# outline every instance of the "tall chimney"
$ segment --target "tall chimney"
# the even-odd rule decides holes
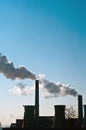
[[[39,128],[39,80],[35,80],[35,114],[36,124],[36,128]]]
[[[81,123],[82,126],[83,118],[83,106],[82,99],[82,95],[78,95],[78,118]]]

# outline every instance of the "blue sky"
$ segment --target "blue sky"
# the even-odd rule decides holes
[[[55,82],[59,82],[72,85],[71,87],[76,89],[79,93],[83,95],[83,100],[84,104],[86,103],[85,98],[86,100],[86,93],[85,95],[86,87],[86,57],[85,59],[86,53],[86,1],[84,0],[52,0],[0,0],[0,52],[4,55],[8,57],[10,61],[14,63],[15,67],[18,67],[18,65],[22,65],[32,71],[37,75],[41,73],[41,74],[45,74],[47,79]],[[24,110],[22,104],[34,104],[34,93],[30,96],[19,96],[8,92],[8,90],[14,86],[18,82],[26,83],[29,85],[33,85],[35,82],[27,79],[18,81],[8,79],[2,74],[0,74],[0,96],[1,94],[0,103],[0,119],[3,125],[9,125],[12,121],[15,122],[16,118],[23,118],[23,114]],[[67,96],[54,98],[46,99],[40,95],[40,115],[54,115],[54,105],[57,104],[74,105],[76,108],[77,104],[77,98],[71,96]]]

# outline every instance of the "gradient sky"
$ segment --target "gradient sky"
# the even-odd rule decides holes
[[[40,74],[45,74],[47,79],[52,81],[61,83],[70,84],[72,88],[75,88],[79,93],[83,95],[83,101],[85,105],[86,103],[86,46],[86,0],[0,0],[0,52],[4,55],[8,57],[10,61],[14,63],[15,67],[18,67],[18,65],[22,65],[29,69],[37,75]],[[23,118],[24,112],[23,104],[24,105],[34,104],[34,93],[29,96],[20,96],[12,94],[8,90],[14,86],[15,84],[20,82],[25,83],[29,85],[34,85],[35,81],[28,79],[17,81],[8,79],[2,74],[0,74],[0,120],[2,123],[2,125],[10,125],[11,122],[15,122],[17,118]],[[54,115],[54,105],[62,104],[68,106],[72,105],[77,108],[77,97],[69,96],[45,99],[40,93],[40,115]]]

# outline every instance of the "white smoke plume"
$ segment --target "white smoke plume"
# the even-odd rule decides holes
[[[44,93],[43,94],[45,98],[55,97],[62,96],[70,95],[73,96],[78,96],[78,92],[74,89],[70,87],[71,86],[67,84],[55,83],[46,79],[45,80],[45,75],[38,75],[38,76],[37,80],[38,78],[40,84],[39,86],[41,90],[42,89]],[[11,89],[9,91],[13,93],[18,95],[27,96],[31,94],[35,91],[35,86],[33,87],[31,87],[22,83],[20,83],[18,84]]]
[[[55,83],[46,79],[45,79],[44,75],[38,75],[38,77],[36,77],[36,75],[32,72],[30,71],[26,68],[22,66],[20,66],[17,68],[15,68],[13,63],[12,62],[8,60],[8,58],[0,53],[0,73],[3,73],[6,78],[9,78],[13,80],[18,79],[26,79],[26,78],[34,80],[38,79],[40,83],[41,88],[45,90],[46,91],[45,96],[46,98],[51,97],[55,97],[68,95],[77,96],[78,94],[78,92],[74,89],[70,87],[71,86],[67,84]],[[10,90],[11,92],[16,93],[20,95],[26,95],[26,96],[28,95],[34,90],[33,87],[29,87],[28,89],[27,85],[24,85],[21,83],[19,84],[18,85],[13,87],[14,88]]]
[[[23,79],[28,78],[33,80],[37,79],[36,78],[35,74],[24,67],[22,66],[17,67],[19,68],[15,68],[13,63],[11,61],[10,62],[6,56],[3,56],[0,52],[0,73],[3,73],[6,78],[9,78],[13,80],[16,79]]]
[[[38,76],[38,78],[41,86],[45,91],[45,95],[44,93],[45,98],[53,97],[64,96],[69,95],[74,96],[78,96],[78,92],[74,89],[70,87],[71,86],[67,84],[66,86],[66,84],[56,83],[55,83],[44,78],[44,74],[43,76],[41,75]]]
[[[33,87],[29,87],[27,84],[19,83],[16,85],[11,89],[8,90],[14,94],[22,96],[20,95],[25,96],[31,95],[34,91],[35,89],[34,85]]]

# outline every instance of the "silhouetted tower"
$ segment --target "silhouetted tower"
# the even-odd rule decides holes
[[[82,99],[82,95],[78,95],[78,118],[80,121],[82,126],[83,118],[83,106]]]
[[[23,128],[35,128],[35,123],[34,116],[34,112],[35,106],[31,105],[27,106],[29,105],[25,106],[27,105],[24,106],[23,104],[25,110],[24,113],[24,117]]]
[[[56,105],[54,106],[55,108],[55,115],[54,124],[54,128],[65,128],[65,105]]]
[[[38,129],[39,125],[39,80],[35,80],[35,112],[36,124],[38,125],[36,125]]]

